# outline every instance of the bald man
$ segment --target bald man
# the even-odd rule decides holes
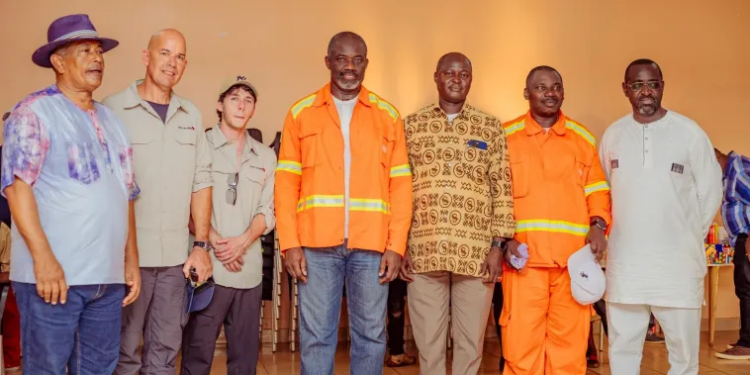
[[[360,375],[382,374],[386,347],[386,306],[390,282],[397,278],[411,218],[411,174],[407,159],[402,120],[397,109],[363,85],[367,64],[367,47],[362,37],[352,32],[342,32],[331,38],[324,61],[330,72],[330,81],[316,92],[300,100],[291,107],[284,124],[275,183],[275,205],[280,248],[284,255],[287,272],[298,280],[299,294],[301,375],[333,375],[343,288],[346,287],[351,340],[349,373]]]
[[[139,300],[123,310],[120,357],[115,374],[132,375],[139,372],[143,375],[175,373],[176,356],[181,346],[182,331],[188,317],[186,309],[186,280],[193,272],[200,283],[206,281],[212,275],[211,248],[208,240],[212,203],[211,156],[202,124],[201,113],[194,104],[174,93],[173,88],[180,80],[187,65],[186,44],[183,35],[175,30],[163,30],[153,35],[141,58],[146,69],[145,79],[137,81],[124,90],[104,99],[103,103],[114,110],[128,128],[133,146],[135,174],[140,177],[142,193],[135,202],[136,230],[143,288]],[[144,342],[141,357],[138,352],[142,334]],[[190,230],[195,234],[195,241],[190,242]]]
[[[410,283],[408,287],[409,303],[414,338],[419,351],[421,375],[446,375],[446,341],[448,333],[449,305],[455,345],[452,366],[452,374],[472,375],[477,373],[482,362],[483,344],[495,283],[502,271],[503,244],[513,237],[515,228],[513,215],[508,147],[501,123],[497,118],[479,110],[467,102],[473,75],[472,63],[462,53],[449,53],[439,59],[434,75],[439,100],[406,117],[404,121],[409,160],[414,176],[413,202],[414,212],[405,260],[402,264],[401,277]]]

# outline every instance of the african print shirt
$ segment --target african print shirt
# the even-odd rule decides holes
[[[490,248],[493,237],[513,238],[515,225],[508,149],[505,134],[498,119],[482,112],[467,103],[451,122],[437,104],[430,105],[404,119],[409,160],[413,170],[414,213],[408,243],[408,251],[412,258],[417,273],[444,271],[482,278],[482,267]]]

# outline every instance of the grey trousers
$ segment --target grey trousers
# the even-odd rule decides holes
[[[114,375],[174,375],[176,371],[176,358],[181,346],[183,328],[187,322],[186,303],[186,283],[182,271],[183,265],[155,268],[141,268],[142,283],[140,296],[135,302],[123,309],[122,324],[122,335],[119,360]],[[143,336],[143,346],[141,356],[138,351]]]
[[[260,346],[259,332],[262,289],[261,285],[248,289],[237,289],[224,287],[216,285],[212,301],[206,309],[191,314],[183,336],[181,375],[206,375],[210,374],[217,339],[223,324],[227,341],[227,374],[255,375]]]

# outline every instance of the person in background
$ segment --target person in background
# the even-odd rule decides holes
[[[20,371],[21,357],[21,336],[20,315],[15,295],[11,286],[9,286],[7,296],[5,308],[2,317],[2,336],[3,362],[6,373],[10,373]],[[0,220],[7,228],[11,228],[11,214],[7,199],[0,194]],[[4,251],[10,252],[10,237],[3,245],[7,247]],[[9,276],[9,271],[1,270],[3,274],[3,279],[8,280]],[[4,123],[11,113],[7,112],[1,117]],[[0,145],[0,165],[2,165],[2,145]],[[11,266],[5,264],[2,266]]]
[[[325,63],[330,72],[330,83],[292,106],[285,120],[276,174],[275,197],[279,246],[284,256],[286,269],[291,276],[298,279],[302,375],[333,373],[343,286],[346,282],[348,309],[352,342],[350,372],[357,375],[382,374],[386,349],[386,311],[389,283],[397,277],[406,244],[412,212],[412,183],[401,117],[393,106],[362,85],[368,62],[366,45],[361,36],[351,32],[341,32],[329,41]]]
[[[399,367],[408,366],[416,363],[416,358],[405,353],[404,344],[405,312],[407,288],[407,284],[404,280],[397,278],[390,282],[389,289],[387,311],[387,332],[387,345],[389,350],[389,354],[386,364],[389,367]]]
[[[212,197],[211,153],[203,128],[201,114],[196,105],[172,91],[183,75],[188,61],[185,39],[177,30],[166,29],[154,34],[142,54],[142,61],[146,68],[145,79],[137,81],[122,91],[104,99],[103,103],[112,109],[126,125],[132,139],[136,174],[143,192],[135,202],[143,296],[123,311],[120,358],[115,375],[131,375],[139,372],[143,375],[158,375],[175,372],[177,355],[181,346],[183,328],[188,318],[186,311],[186,280],[193,268],[200,282],[206,281],[212,274],[209,237]],[[195,241],[189,245],[189,221],[194,221]],[[142,337],[144,347],[139,351]]]
[[[504,131],[498,119],[477,109],[467,102],[473,78],[473,66],[464,54],[454,52],[443,55],[438,61],[433,76],[439,98],[437,102],[423,108],[405,118],[407,148],[414,176],[414,212],[405,260],[402,266],[401,277],[410,283],[408,287],[410,313],[415,342],[418,349],[421,374],[437,375],[446,373],[446,340],[448,336],[448,316],[450,307],[454,344],[452,370],[454,374],[472,375],[478,373],[483,356],[483,345],[495,284],[502,271],[502,251],[505,241],[513,237],[515,225],[511,192],[508,150]]]
[[[182,363],[181,375],[210,374],[217,339],[223,326],[227,341],[227,373],[255,375],[260,345],[259,331],[262,287],[262,252],[260,236],[269,233],[275,226],[273,196],[276,155],[270,148],[249,136],[245,130],[256,109],[258,92],[243,74],[225,78],[220,88],[217,103],[218,125],[207,131],[207,140],[212,153],[212,173],[217,183],[226,181],[226,189],[213,189],[213,211],[209,239],[214,249],[212,256],[215,284],[215,291],[208,307],[191,315],[183,336]]]
[[[721,169],[715,157],[710,139],[695,121],[661,106],[665,85],[661,68],[651,59],[638,59],[629,64],[625,71],[622,89],[631,104],[632,112],[618,120],[605,131],[600,146],[600,157],[612,189],[613,209],[613,225],[610,233],[607,259],[606,288],[610,368],[613,375],[629,375],[639,373],[643,347],[651,312],[664,330],[670,365],[670,375],[698,375],[700,339],[701,308],[704,297],[704,278],[707,271],[704,240],[721,204]]]
[[[601,259],[607,244],[605,234],[611,219],[611,205],[608,185],[598,157],[595,138],[584,126],[568,117],[560,110],[564,100],[563,79],[558,71],[548,66],[540,66],[531,70],[527,76],[524,97],[528,100],[530,109],[525,115],[504,124],[510,151],[516,230],[515,238],[509,242],[505,253],[506,265],[502,280],[504,301],[500,323],[502,327],[506,375],[529,375],[545,373],[571,375],[580,375],[586,372],[586,352],[591,316],[590,306],[580,304],[572,297],[570,276],[567,266],[569,257],[588,243],[597,261]],[[523,258],[519,248],[522,243],[528,245],[528,259],[524,267],[517,269],[510,261],[512,256]]]
[[[747,239],[750,228],[750,158],[731,151],[727,155],[715,148],[715,155],[723,171],[723,185],[724,191],[721,212],[723,224],[730,237],[730,243],[735,249],[733,260],[735,293],[739,300],[740,306],[740,329],[738,341],[723,351],[715,353],[716,357],[724,359],[741,360],[750,359],[750,244]]]
[[[14,107],[5,123],[0,191],[7,198],[12,216],[11,237],[12,266],[10,276],[21,316],[21,336],[24,373],[38,375],[64,375],[69,365],[71,374],[111,375],[117,363],[122,310],[138,298],[140,285],[133,202],[140,192],[134,178],[132,151],[126,128],[113,111],[93,100],[93,92],[102,85],[105,69],[104,54],[119,45],[117,41],[100,37],[86,14],[63,16],[51,23],[47,33],[49,42],[35,51],[31,59],[36,65],[54,71],[56,83],[25,97]]]

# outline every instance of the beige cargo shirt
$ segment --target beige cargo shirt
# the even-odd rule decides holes
[[[274,185],[277,160],[275,151],[247,135],[245,147],[240,157],[240,165],[237,165],[236,146],[228,141],[218,126],[207,131],[207,138],[213,158],[212,172],[215,183],[213,190],[213,200],[212,227],[224,238],[239,236],[247,230],[255,216],[262,214],[265,218],[266,228],[263,234],[267,234],[275,228],[274,197]],[[216,259],[214,252],[211,252],[215,282],[221,286],[240,289],[249,289],[260,285],[262,278],[262,267],[263,263],[261,242],[259,237],[250,246],[243,257],[244,263],[240,272],[236,273],[229,272],[220,261]],[[227,195],[230,179],[233,183],[235,173],[239,174],[236,188],[238,196],[233,206],[227,199]]]
[[[136,86],[142,81],[138,80],[125,90],[105,98],[102,103],[112,109],[128,128],[134,154],[135,174],[142,192],[135,201],[137,240],[141,267],[165,267],[183,264],[188,257],[190,205],[192,193],[213,186],[211,171],[211,154],[202,123],[201,113],[193,103],[173,93],[169,105],[165,124],[147,101],[139,96]]]

